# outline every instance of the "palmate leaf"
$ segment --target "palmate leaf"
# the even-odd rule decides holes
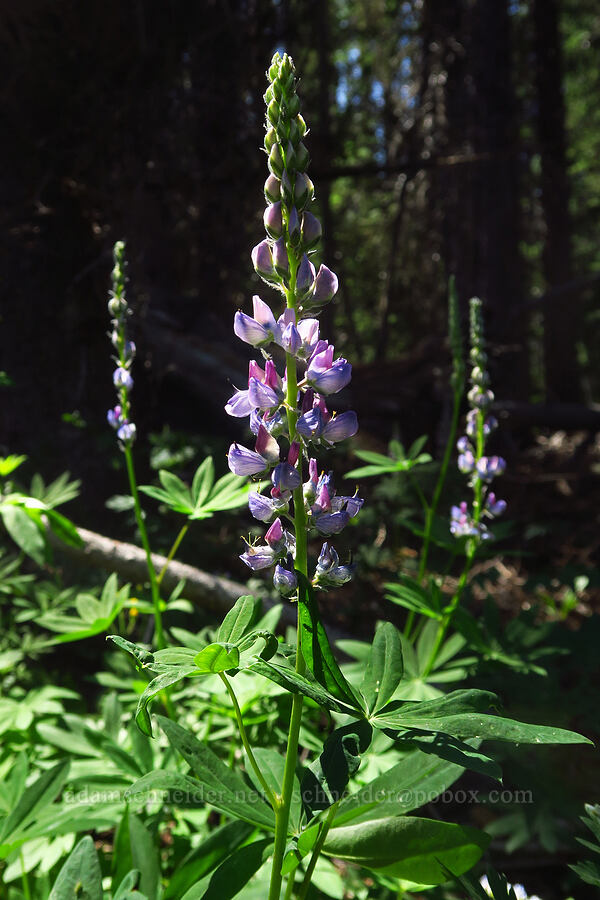
[[[301,784],[303,804],[313,813],[327,808],[341,799],[350,779],[359,769],[361,756],[370,746],[372,735],[372,727],[363,719],[337,729],[329,736],[319,757],[305,769]]]
[[[0,505],[0,515],[7,532],[21,550],[41,566],[45,565],[45,541],[42,527],[39,521],[39,515],[37,511],[26,509],[14,503],[5,502]]]
[[[70,760],[64,760],[42,773],[31,785],[24,790],[7,816],[2,823],[0,830],[0,857],[5,857],[11,846],[20,836],[27,827],[45,807],[51,804],[62,788],[67,778],[70,765]]]
[[[162,503],[174,511],[186,515],[191,520],[199,520],[210,518],[214,513],[238,508],[246,503],[251,486],[247,480],[232,473],[227,473],[214,483],[214,465],[212,457],[207,457],[197,469],[190,488],[174,474],[164,469],[159,470],[159,478],[162,488],[151,485],[139,486],[140,491]]]
[[[292,693],[302,694],[321,706],[347,715],[356,716],[356,708],[340,701],[318,683],[296,673],[292,668],[269,661],[257,659],[246,668],[274,682]]]
[[[427,885],[441,884],[447,880],[447,869],[457,876],[471,868],[479,859],[490,841],[489,836],[472,828],[423,818],[397,816],[367,821],[359,824],[331,828],[325,842],[324,853],[396,877]]]

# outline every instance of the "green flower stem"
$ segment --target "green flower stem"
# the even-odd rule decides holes
[[[26,900],[31,900],[31,893],[27,871],[26,873],[25,869],[25,865],[24,856],[22,850],[19,851],[20,856],[21,866],[21,879],[23,890],[23,895]]]
[[[297,896],[297,900],[305,900],[311,883],[313,873],[325,842],[326,838],[335,818],[340,801],[338,799],[330,808],[326,818],[322,825],[320,832],[315,845],[299,892]]]
[[[155,632],[155,641],[158,650],[164,649],[165,644],[160,605],[160,592],[156,572],[152,560],[150,547],[140,502],[136,479],[131,447],[125,443],[124,449],[131,494],[134,501],[134,507],[136,519],[146,557],[148,571],[150,582],[152,599],[154,610]]]
[[[189,522],[186,522],[182,527],[177,536],[171,548],[164,564],[157,578],[157,584],[160,586],[167,571],[170,563],[173,559],[179,547],[189,528]]]
[[[453,397],[453,409],[450,429],[439,473],[431,503],[427,506],[424,537],[422,550],[420,558],[417,580],[421,583],[426,571],[432,529],[435,515],[446,479],[447,472],[455,441],[460,413],[460,408],[463,390],[461,385],[461,390],[455,390]],[[412,609],[407,618],[404,633],[406,637],[410,639],[415,613]]]
[[[302,717],[303,699],[302,694],[294,694],[292,700],[292,705],[281,795],[275,814],[276,819],[275,842],[273,856],[271,878],[268,900],[279,900],[282,882],[281,869],[285,852],[290,810],[298,752],[299,738]],[[308,580],[307,538],[307,526],[302,485],[293,492],[294,504],[294,520],[296,543],[296,552],[295,569]],[[295,358],[290,354],[286,354],[286,377],[287,389],[286,406],[290,444],[296,435],[298,382]],[[286,292],[288,308],[295,308],[295,282],[298,263],[291,252],[289,256],[290,272],[290,289]],[[304,674],[306,668],[301,645],[301,635],[298,627],[295,671],[299,674]],[[300,453],[297,465],[299,471],[302,472],[303,455]],[[300,596],[298,602],[304,602],[304,598]]]
[[[275,812],[278,806],[278,798],[266,781],[257,762],[248,739],[244,724],[242,715],[237,698],[229,680],[224,672],[220,672],[219,675],[225,686],[231,699],[241,739],[250,763]]]
[[[293,894],[295,883],[295,878],[296,868],[289,875],[284,896],[284,900],[291,900]]]

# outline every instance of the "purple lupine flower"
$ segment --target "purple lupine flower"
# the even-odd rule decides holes
[[[317,273],[314,283],[314,289],[309,301],[311,305],[323,305],[329,302],[337,292],[339,284],[337,275],[326,266],[321,265]]]
[[[487,457],[483,456],[478,460],[476,465],[477,473],[481,480],[486,482],[490,482],[496,477],[503,474],[506,468],[506,462],[502,457],[496,456]]]
[[[322,434],[323,439],[329,443],[336,443],[353,436],[358,432],[358,421],[355,411],[348,411],[338,415],[334,415],[324,427]]]
[[[312,523],[318,532],[323,535],[327,536],[340,533],[347,525],[350,518],[348,514],[345,510],[334,512],[327,512],[313,515],[312,519]]]
[[[280,519],[278,516],[270,526],[265,535],[266,543],[272,548],[276,548],[280,546],[284,539],[284,530]]]
[[[262,423],[259,426],[255,447],[255,451],[265,459],[273,466],[279,461],[279,446],[273,435],[268,431]]]
[[[113,372],[113,383],[116,388],[124,388],[127,390],[131,390],[133,386],[133,379],[130,373],[126,368],[120,366]]]
[[[288,353],[295,356],[298,352],[302,345],[302,339],[296,326],[292,321],[286,327],[281,338],[281,347]]]
[[[293,564],[291,560],[288,560],[288,569],[279,563],[276,565],[273,577],[273,584],[277,591],[285,598],[290,599],[296,593],[298,585],[298,580],[296,575],[292,568]]]
[[[136,434],[136,427],[134,423],[126,422],[120,426],[117,432],[117,437],[124,443],[130,444],[135,440]]]
[[[361,510],[364,503],[364,499],[360,498],[356,494],[350,497],[334,497],[332,501],[332,507],[334,511],[340,509],[344,508],[348,514],[350,519],[355,518]]]
[[[230,447],[228,453],[228,464],[231,471],[235,474],[241,476],[249,476],[257,474],[264,471],[268,468],[268,463],[266,459],[258,453],[248,449],[234,442]]]
[[[119,428],[124,422],[122,408],[120,405],[116,405],[113,409],[108,410],[107,415],[107,421],[115,430]]]
[[[332,363],[330,367],[324,369],[314,364],[314,357],[309,365],[307,371],[306,376],[308,384],[316,390],[326,395],[336,393],[344,388],[351,381],[352,365],[344,359],[340,357]]]
[[[458,467],[460,472],[464,474],[469,474],[474,471],[476,463],[474,454],[470,449],[465,452],[460,454],[458,458]]]
[[[502,499],[497,499],[494,492],[490,492],[487,496],[485,504],[485,512],[492,517],[498,516],[504,513],[507,507],[506,501]]]
[[[249,401],[252,407],[262,410],[266,410],[275,408],[279,406],[283,399],[283,394],[274,390],[267,384],[266,384],[253,377],[249,379],[248,396]]]
[[[255,571],[270,567],[274,562],[277,557],[277,555],[273,548],[267,545],[252,545],[248,544],[246,551],[238,557],[251,569]]]
[[[347,582],[353,577],[354,566],[350,565],[339,565],[339,557],[334,548],[327,543],[324,543],[319,555],[314,578],[312,584],[317,587],[339,586]]]
[[[314,193],[314,186],[308,176],[302,172],[297,172],[294,187],[294,198],[298,207],[302,209]]]
[[[479,528],[473,522],[469,513],[467,504],[464,500],[459,506],[452,506],[451,511],[451,520],[450,529],[451,533],[457,537],[470,536],[475,536],[479,535]]]
[[[270,523],[279,513],[286,512],[288,508],[289,502],[282,497],[268,497],[255,491],[251,491],[248,496],[248,503],[250,511],[254,518],[265,523]]]
[[[312,318],[308,318],[299,321],[297,325],[298,331],[302,340],[302,346],[298,352],[298,356],[303,359],[307,359],[311,357],[315,349],[319,339],[319,320]]]
[[[127,363],[131,363],[135,357],[136,351],[136,344],[130,340],[125,340],[123,348],[123,357]]]
[[[497,419],[493,416],[488,416],[484,422],[483,430],[485,436],[489,436],[492,432],[498,428],[498,423]]]
[[[473,448],[467,436],[461,436],[457,442],[456,446],[459,452],[463,454],[468,452],[472,452]]]
[[[315,441],[319,439],[323,432],[324,425],[322,413],[319,407],[314,407],[299,418],[296,425],[297,432],[307,441]]]
[[[302,483],[300,473],[288,462],[282,462],[277,465],[273,471],[271,478],[273,485],[281,491],[292,491],[298,488]]]
[[[272,333],[266,328],[254,319],[240,311],[235,313],[234,322],[234,333],[243,341],[253,346],[259,346],[269,343],[272,339]]]
[[[249,399],[249,394],[248,389],[244,391],[236,391],[228,401],[225,406],[225,410],[230,416],[239,418],[247,416],[253,412],[254,408]]]
[[[290,445],[287,458],[287,462],[294,467],[298,461],[300,453],[300,445],[298,441],[293,441]]]
[[[318,484],[318,468],[316,459],[312,458],[309,461],[309,480],[303,484],[303,493],[305,504],[311,505],[315,501]]]
[[[276,239],[282,236],[283,227],[281,202],[278,201],[266,207],[263,218],[265,228],[270,237]]]

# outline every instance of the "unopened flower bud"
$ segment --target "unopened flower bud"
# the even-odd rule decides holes
[[[318,245],[322,235],[322,229],[321,224],[317,218],[307,211],[303,213],[301,230],[302,236],[302,243],[303,249],[308,250],[312,249]]]
[[[263,218],[265,228],[270,237],[276,239],[282,236],[283,225],[282,218],[281,202],[278,201],[266,207]]]
[[[308,166],[310,159],[308,151],[305,145],[301,141],[296,148],[296,168],[298,172],[305,172]]]
[[[272,125],[277,125],[279,120],[280,112],[280,106],[276,99],[272,99],[269,103],[267,109],[267,117],[269,121]]]
[[[110,315],[116,318],[120,316],[125,307],[125,302],[116,297],[111,297],[108,302],[108,310]]]
[[[297,246],[300,241],[301,234],[300,227],[300,221],[296,207],[292,207],[289,215],[288,224],[288,235],[293,246]]]
[[[268,167],[272,174],[280,179],[284,171],[284,166],[280,148],[278,143],[275,143],[272,147],[268,159]]]
[[[274,203],[281,199],[281,188],[279,179],[274,174],[270,174],[267,179],[264,186],[264,193],[267,200]]]
[[[315,280],[315,270],[307,255],[303,254],[297,273],[296,280],[296,296],[301,300],[311,291]]]
[[[270,245],[268,241],[264,240],[254,247],[251,254],[252,262],[257,273],[266,281],[278,281],[277,276],[274,268]]]
[[[281,178],[281,190],[283,198],[288,206],[291,206],[293,203],[293,187],[289,175],[287,171],[283,171]]]
[[[265,135],[264,142],[264,146],[268,154],[277,140],[277,136],[274,128],[270,127],[267,131]]]
[[[307,305],[323,305],[330,301],[338,290],[338,279],[335,273],[325,266],[321,265],[315,279],[314,289]]]
[[[290,126],[289,137],[290,141],[293,147],[295,151],[299,145],[301,140],[300,131],[298,124],[295,118],[290,122]]]
[[[314,187],[312,182],[307,175],[299,171],[296,175],[294,191],[294,200],[299,209],[303,209],[313,197],[314,193]]]
[[[284,238],[280,238],[274,243],[273,247],[272,256],[275,269],[279,275],[284,276],[289,273],[289,264],[287,250]]]
[[[297,116],[300,110],[300,101],[297,94],[293,94],[289,100],[287,104],[287,110],[290,117],[294,117]]]

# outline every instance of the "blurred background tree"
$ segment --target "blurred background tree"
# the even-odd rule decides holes
[[[152,5],[139,0],[23,0],[0,9],[3,138],[0,148],[2,311],[0,334],[1,367],[14,384],[2,389],[2,444],[29,453],[51,474],[65,465],[83,477],[97,471],[98,459],[113,443],[103,420],[112,395],[105,306],[112,241],[120,237],[128,242],[135,336],[139,346],[135,401],[141,434],[163,426],[230,437],[235,426],[221,410],[229,389],[220,375],[225,364],[234,383],[244,380],[244,355],[231,333],[232,314],[260,288],[249,263],[249,248],[261,238],[261,188],[266,169],[256,148],[262,145],[264,70],[274,48],[286,48],[298,62],[318,206],[326,229],[322,256],[340,275],[341,289],[335,304],[324,313],[325,331],[334,317],[341,350],[363,367],[352,396],[364,433],[386,440],[398,428],[404,438],[443,432],[448,370],[445,335],[447,277],[454,272],[462,302],[477,293],[487,302],[493,380],[499,405],[519,416],[519,425],[598,428],[598,412],[589,405],[598,392],[600,257],[597,214],[600,201],[600,14],[593,0],[488,1],[484,0],[181,0]]]

